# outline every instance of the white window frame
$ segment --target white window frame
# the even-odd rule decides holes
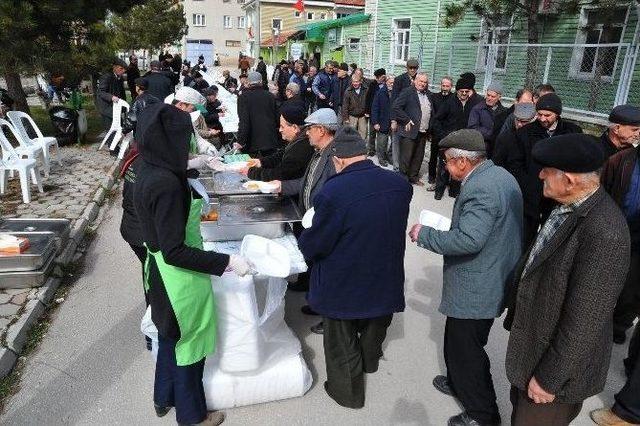
[[[223,28],[226,29],[232,29],[233,27],[233,20],[231,15],[224,15],[223,18]]]
[[[315,13],[313,12],[306,12],[306,16],[307,20],[314,20],[315,18]]]
[[[411,37],[412,17],[393,17],[391,21],[391,32],[390,59],[390,64],[401,65],[406,65],[406,63],[409,58],[411,50]],[[408,38],[408,41],[403,39],[402,48],[402,52],[399,59],[396,54],[396,36],[398,32],[397,25],[398,21],[409,21],[409,28],[400,30],[401,32],[406,33],[407,36],[402,39]],[[406,51],[403,49],[406,48]]]
[[[246,22],[246,17],[244,16],[238,16],[237,19],[237,28],[239,29],[243,29],[247,26],[245,24]]]
[[[338,43],[338,33],[337,28],[331,28],[327,30],[326,35],[326,39],[327,43],[334,44]]]
[[[206,15],[202,13],[194,13],[192,16],[192,25],[195,27],[205,27],[206,25]]]
[[[595,60],[591,72],[584,72],[580,70],[583,60],[585,47],[581,46],[576,46],[573,50],[568,77],[580,80],[593,80],[597,63]],[[581,8],[575,44],[586,44],[587,32],[582,30],[587,26],[589,13],[600,8],[592,6],[584,6]],[[626,30],[629,21],[630,11],[630,6],[621,4],[618,9],[627,8],[624,23],[613,25],[622,27],[619,43],[623,43]],[[602,82],[612,82],[616,74],[621,50],[621,46],[618,46],[614,64],[612,71],[612,75],[608,76],[604,75],[600,77]],[[595,28],[600,30],[600,36],[602,33],[602,26],[600,25]]]
[[[508,26],[504,25],[496,26],[489,32],[486,21],[482,18],[480,28],[480,41],[477,52],[475,71],[486,71],[486,63],[488,59],[489,50],[491,45],[496,44],[500,45],[497,49],[496,53],[501,49],[505,49],[505,57],[504,66],[500,68],[497,64],[492,72],[500,74],[506,73],[506,68],[509,57],[509,46],[511,39],[513,16],[511,19],[511,25]],[[495,41],[499,39],[498,34],[505,31],[507,35],[507,39],[506,43],[496,43]],[[489,42],[489,33],[491,33],[491,42]]]
[[[360,37],[349,37],[347,43],[347,50],[350,52],[358,52],[360,51],[361,39]]]
[[[280,31],[284,30],[283,29],[283,19],[281,18],[272,18],[272,22],[271,29],[275,29],[276,28]],[[277,27],[275,24],[277,20],[279,23],[279,25]]]

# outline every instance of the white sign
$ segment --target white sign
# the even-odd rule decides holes
[[[302,56],[302,52],[303,46],[301,43],[292,43],[290,47],[290,53],[291,57],[295,60],[298,60]]]

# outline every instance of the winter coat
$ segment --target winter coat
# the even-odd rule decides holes
[[[261,87],[253,86],[243,90],[241,95],[238,98],[237,109],[238,107],[239,125],[237,137],[238,143],[244,147],[243,151],[247,153],[252,153],[279,148],[281,145],[279,136],[277,131],[279,120],[277,113],[275,99],[270,93]]]
[[[419,130],[421,126],[422,116],[422,111],[417,90],[412,86],[402,91],[398,97],[393,103],[393,115],[398,124],[398,132],[399,136],[411,139],[417,138]],[[426,93],[431,105],[431,110],[429,122],[426,127],[428,133],[431,133],[433,121],[435,117],[436,112],[433,106],[432,95],[427,89]],[[405,125],[411,121],[414,123],[408,132],[405,129]]]
[[[116,96],[123,100],[127,100],[122,77],[119,77],[111,71],[102,75],[99,80],[96,101],[96,105],[101,115],[109,117],[113,116],[112,96]]]
[[[379,124],[380,128],[379,132],[387,135],[390,131],[391,113],[392,106],[391,103],[391,95],[386,86],[381,88],[380,88],[374,97],[371,113],[371,126]]]
[[[483,98],[476,96],[470,97],[464,105],[462,103],[456,94],[452,94],[436,111],[434,119],[432,132],[436,140],[441,140],[450,133],[456,130],[466,128],[471,110]]]
[[[347,122],[349,120],[349,116],[360,117],[364,117],[366,106],[366,88],[361,86],[358,94],[353,87],[349,87],[346,91],[344,97],[341,112],[343,122]]]
[[[304,174],[310,159],[314,152],[314,148],[310,144],[308,138],[303,131],[295,140],[287,144],[284,148],[280,148],[277,152],[271,155],[260,159],[262,166],[258,168],[254,167],[249,169],[248,173],[248,177],[253,180],[267,181],[276,180],[288,180],[301,178]]]
[[[155,97],[163,102],[167,96],[173,93],[174,86],[171,80],[165,73],[161,72],[151,72],[146,74],[144,78],[148,81],[148,88],[145,92]]]

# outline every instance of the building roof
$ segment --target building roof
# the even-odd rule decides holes
[[[279,46],[286,44],[286,42],[302,32],[301,30],[289,30],[287,31],[283,31],[278,34],[276,41]],[[263,47],[271,47],[274,43],[273,36],[270,36],[261,41],[260,46]]]
[[[309,23],[299,26],[300,29],[306,31],[306,40],[322,42],[326,31],[333,28],[337,28],[356,24],[369,21],[372,15],[360,13],[358,14],[353,14],[342,18]],[[352,0],[357,2],[358,0]],[[345,0],[348,1],[353,1],[351,0]]]
[[[365,7],[365,0],[335,0],[335,4],[338,5],[354,6],[361,7]]]

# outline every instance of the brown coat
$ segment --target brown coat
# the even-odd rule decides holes
[[[352,86],[348,88],[345,93],[342,105],[342,118],[343,122],[347,122],[350,116],[360,117],[364,116],[366,108],[366,97],[367,87],[362,84],[359,95]]]
[[[557,231],[523,277],[519,279],[515,304],[510,310],[504,325],[511,329],[506,358],[507,377],[513,386],[526,391],[530,378],[534,375],[544,390],[556,395],[557,402],[578,403],[602,390],[606,380],[612,345],[612,312],[625,280],[629,264],[629,233],[624,216],[608,194],[601,187],[570,215]],[[528,252],[522,259],[516,277],[520,277]]]
[[[628,191],[639,152],[637,148],[635,149],[625,149],[610,157],[605,164],[601,177],[602,184],[605,189],[619,206],[623,206],[624,198]]]

